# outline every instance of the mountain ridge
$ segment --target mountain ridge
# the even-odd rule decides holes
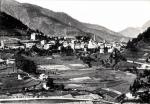
[[[122,36],[122,34],[115,32],[103,26],[102,26],[95,24],[87,23],[83,23],[86,27],[98,30],[104,30],[113,35],[118,36]]]
[[[119,41],[122,39],[128,40],[129,39],[123,36],[115,35],[119,33],[115,33],[115,31],[113,34],[106,29],[106,28],[102,30],[96,30],[96,29],[85,26],[83,23],[73,18],[67,14],[62,12],[55,12],[51,10],[35,5],[26,3],[20,3],[13,0],[0,0],[1,4],[1,11],[5,12],[10,15],[16,18],[32,29],[37,30],[39,30],[47,35],[59,35],[57,36],[64,35],[74,35],[72,36],[79,35],[87,35],[88,33],[93,34],[94,34],[98,37],[98,41],[104,41],[102,40],[113,41]]]
[[[24,39],[28,39],[30,35],[30,33],[34,30],[31,30],[28,26],[23,24],[22,22],[11,16],[3,12],[0,12],[0,36],[3,36],[0,38],[8,37],[13,38]]]
[[[125,36],[134,38],[138,36],[139,34],[144,32],[144,30],[145,32],[147,28],[150,27],[150,20],[146,22],[140,27],[128,27],[125,29],[119,32],[121,34]]]

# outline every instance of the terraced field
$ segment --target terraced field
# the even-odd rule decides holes
[[[101,67],[96,67],[88,68],[86,64],[84,64],[81,60],[77,59],[73,56],[73,57],[70,56],[66,57],[58,56],[51,59],[49,59],[49,61],[52,60],[52,62],[57,59],[58,65],[54,64],[55,65],[49,64],[47,64],[47,67],[42,68],[41,66],[40,69],[45,71],[49,76],[55,79],[55,81],[54,82],[58,84],[63,84],[67,87],[65,88],[76,88],[86,90],[87,87],[87,90],[92,89],[94,90],[98,88],[112,88],[117,90],[118,87],[118,86],[120,87],[118,91],[122,93],[124,93],[128,91],[129,85],[133,82],[136,77],[135,75],[126,73],[125,72],[110,70],[105,69]],[[44,63],[43,67],[45,65]],[[117,88],[115,88],[116,86]]]
[[[68,57],[59,56],[57,55],[58,56],[46,57],[27,57],[34,61],[38,66],[38,70],[43,72],[49,76],[50,77],[54,79],[54,83],[58,85],[62,83],[65,87],[65,89],[76,89],[76,91],[75,92],[65,91],[60,91],[58,94],[58,91],[50,92],[44,92],[44,95],[51,96],[55,96],[53,95],[60,96],[64,96],[70,94],[74,96],[77,92],[79,96],[81,92],[81,97],[86,94],[94,93],[97,94],[103,94],[110,97],[111,100],[119,95],[118,92],[121,93],[119,94],[128,92],[129,87],[136,77],[136,76],[132,74],[119,71],[110,70],[99,67],[94,66],[90,68],[80,60],[73,56],[73,57],[68,56]],[[29,87],[33,85],[41,86],[40,85],[41,83],[31,78],[21,81],[16,78],[18,77],[13,76],[14,75],[10,73],[22,72],[19,70],[17,70],[10,67],[4,70],[1,70],[0,78],[1,86],[3,86],[2,89],[5,88],[9,87],[10,90],[15,91],[14,89],[16,89],[19,91],[18,89],[24,86],[25,87]],[[11,76],[7,76],[9,73]]]

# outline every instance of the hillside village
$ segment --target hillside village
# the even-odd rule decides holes
[[[85,96],[90,96],[90,91],[93,96],[97,96],[103,95],[106,101],[117,101],[116,98],[121,96],[129,91],[130,84],[132,84],[135,78],[136,69],[138,68],[136,63],[129,63],[127,59],[123,55],[123,53],[126,49],[128,43],[122,42],[108,42],[104,40],[103,42],[99,42],[95,41],[96,37],[76,36],[75,37],[71,36],[59,37],[55,36],[51,37],[40,33],[41,32],[32,32],[27,40],[12,38],[6,38],[2,36],[1,44],[0,48],[1,52],[1,64],[3,76],[2,74],[2,82],[5,77],[6,84],[2,83],[1,92],[5,94],[5,91],[11,94],[11,96],[7,95],[6,98],[11,97],[16,97],[23,98],[30,95],[19,94],[18,96],[19,91],[25,91],[25,94],[28,94],[35,90],[35,94],[29,96],[37,96],[38,92],[49,91],[53,89],[62,90],[67,90],[68,94],[77,92],[73,90],[82,91],[87,91],[89,94]],[[98,83],[99,79],[96,80],[94,77],[101,73],[105,73],[105,76],[98,75],[103,78],[104,82]],[[87,88],[83,88],[80,83],[86,83]],[[113,73],[116,73],[114,81],[112,77]],[[96,82],[96,87],[92,86],[90,85]],[[115,98],[110,94],[114,93],[116,97]],[[16,86],[15,83],[18,83],[19,87]],[[40,96],[45,96],[45,94],[40,94]],[[3,94],[0,98],[5,98]],[[8,81],[11,77],[12,82]],[[126,64],[123,66],[119,65],[121,64]],[[128,80],[129,76],[132,80]],[[99,91],[103,91],[99,95]],[[73,76],[68,76],[69,73]],[[17,90],[10,90],[15,88]],[[134,74],[128,74],[132,72]],[[110,78],[113,81],[109,81]],[[8,87],[3,87],[7,85]],[[82,98],[84,94],[80,97]],[[65,96],[64,94],[60,96]],[[93,74],[92,76],[89,74]],[[13,87],[9,87],[10,85]]]
[[[70,26],[70,24],[59,22],[62,21],[58,15],[54,20],[55,16],[50,18],[53,22],[53,26],[49,30],[45,30],[42,33],[43,25],[41,29],[35,29],[27,24],[25,25],[23,20],[18,19],[14,16],[6,9],[8,3],[2,0],[0,2],[4,4],[0,13],[0,84],[0,103],[9,103],[26,104],[35,103],[40,104],[44,102],[48,103],[63,104],[119,104],[142,103],[150,103],[150,89],[149,85],[150,79],[150,47],[149,38],[150,28],[139,34],[137,38],[130,39],[128,42],[123,40],[128,37],[119,36],[114,32],[103,28],[103,30],[88,29],[92,25],[86,24],[88,28],[83,26],[78,21],[74,20],[74,25],[78,23],[78,28],[75,26]],[[28,8],[33,5],[27,4],[20,4],[16,2],[22,8]],[[36,13],[39,9],[38,7],[34,6]],[[8,2],[11,6],[15,2]],[[109,35],[115,38],[108,39]],[[65,15],[66,18],[73,19]],[[107,35],[103,37],[104,34]]]
[[[96,74],[95,72],[95,68],[99,70],[101,68],[105,69],[105,67],[111,68],[112,67],[117,63],[113,57],[116,57],[117,52],[121,53],[120,52],[124,50],[126,43],[122,42],[115,42],[109,43],[105,41],[103,42],[96,42],[93,38],[82,36],[70,37],[72,36],[60,37],[51,37],[34,32],[32,32],[28,40],[13,39],[13,38],[9,40],[5,39],[1,40],[1,44],[0,48],[1,52],[1,66],[5,68],[8,70],[9,75],[13,76],[15,75],[18,81],[24,81],[20,83],[20,84],[24,82],[26,77],[30,79],[30,80],[34,80],[35,78],[33,78],[39,76],[39,78],[35,80],[41,81],[40,82],[43,81],[42,85],[44,89],[44,90],[55,89],[54,86],[57,86],[59,90],[62,90],[61,86],[59,89],[59,85],[55,85],[60,83],[62,87],[63,86],[67,88],[64,89],[76,89],[74,85],[70,84],[75,82],[74,81],[78,83],[78,79],[82,84],[82,81],[90,80],[93,82],[89,76],[85,77],[70,78],[71,82],[65,81],[63,82],[69,84],[65,85],[58,80],[54,79],[60,76],[56,75],[63,72],[65,74],[67,70],[73,71],[68,73],[73,74],[72,72],[76,71],[83,74],[90,73]],[[29,91],[34,89],[30,88],[30,86],[35,86],[37,87],[39,82],[36,82],[35,82],[28,85],[24,84],[18,88],[18,87],[14,85],[10,85],[13,86],[19,90],[19,88],[22,92],[24,88]],[[69,60],[70,60],[72,64],[66,66]],[[13,89],[11,87],[7,89],[3,90],[3,86],[2,89],[2,91]],[[45,79],[48,84],[50,80],[50,85],[46,86]],[[46,61],[50,61],[50,62],[37,62],[41,60]],[[29,60],[29,62],[24,63],[24,60]],[[3,57],[5,51],[8,55],[4,56]],[[55,84],[53,85],[53,80],[56,80]],[[8,85],[3,85],[8,87],[10,83],[8,81]],[[7,68],[11,66],[13,70]],[[121,81],[118,82],[116,78],[116,83],[120,83]],[[63,58],[67,58],[67,57],[72,59],[63,59]],[[7,75],[7,71],[3,73]],[[15,93],[19,91],[15,91],[11,93]],[[110,59],[111,54],[112,55],[111,59],[110,61]],[[83,73],[82,70],[86,70]],[[87,83],[92,83],[88,81],[87,81]],[[31,75],[29,74],[33,75],[35,76],[29,76]],[[83,87],[79,88],[82,92],[81,88]],[[41,88],[36,88],[40,90]],[[119,59],[122,60],[126,60],[124,59]],[[53,61],[55,61],[51,63],[51,61]],[[62,65],[58,64],[62,63]],[[94,90],[92,86],[91,88]],[[15,82],[18,83],[19,85],[19,82]],[[103,86],[103,83],[102,85],[99,86]],[[64,60],[63,62],[61,61]],[[114,59],[114,64],[113,62]],[[36,65],[35,67],[33,66]]]
[[[111,53],[115,47],[117,49],[120,51],[126,46],[126,43],[124,42],[113,42],[109,43],[104,40],[103,42],[97,42],[89,37],[84,36],[80,36],[74,37],[75,36],[58,37],[54,36],[54,37],[47,36],[43,36],[39,33],[32,33],[29,40],[16,40],[15,42],[11,42],[8,40],[1,40],[1,47],[0,45],[1,50],[4,49],[20,49],[18,48],[25,49],[30,49],[35,45],[39,47],[40,49],[47,50],[53,46],[57,45],[55,44],[60,44],[57,46],[58,48],[57,50],[63,51],[61,50],[64,46],[64,48],[69,47],[74,51],[78,50],[82,50],[86,52],[89,50],[93,50],[96,54],[96,51],[99,51],[99,53]]]
[[[1,61],[0,59],[2,73],[1,71],[1,98],[5,99],[10,98],[23,98],[27,97],[33,98],[33,96],[40,96],[44,97],[48,96],[49,97],[59,92],[51,92],[51,90],[55,90],[64,91],[65,94],[61,93],[56,96],[68,96],[70,93],[69,98],[73,98],[79,96],[82,100],[82,97],[87,96],[87,98],[94,96],[94,99],[101,100],[97,102],[118,102],[133,99],[137,99],[132,96],[129,92],[129,88],[136,78],[137,69],[149,69],[149,64],[147,63],[133,62],[123,55],[126,50],[126,47],[131,47],[131,44],[123,42],[108,42],[105,40],[101,42],[96,41],[96,36],[49,36],[39,32],[34,31],[30,33],[27,39],[11,38],[4,36],[6,35],[1,34],[1,43],[0,47],[1,53]],[[73,97],[72,94],[77,92],[84,93],[81,95],[77,95]],[[134,87],[130,89],[135,93]],[[50,92],[44,94],[47,90]],[[19,91],[24,92],[24,95]],[[149,61],[146,58],[145,61]],[[103,83],[99,83],[100,80]],[[97,85],[93,86],[93,83]],[[7,95],[3,94],[7,92]],[[124,93],[126,95],[123,97]],[[38,94],[42,92],[42,94]],[[138,66],[141,65],[141,67]]]

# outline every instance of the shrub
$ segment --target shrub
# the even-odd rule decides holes
[[[36,70],[37,68],[36,64],[32,61],[28,59],[27,59],[20,54],[16,54],[15,56],[15,59],[16,63],[15,61],[17,69],[20,69],[28,73],[33,74],[37,74]]]

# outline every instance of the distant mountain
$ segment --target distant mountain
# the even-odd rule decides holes
[[[117,33],[108,31],[105,27],[101,30],[89,27],[86,25],[73,18],[65,13],[59,12],[55,12],[38,6],[30,4],[22,3],[17,2],[13,0],[0,0],[0,10],[18,19],[28,26],[32,29],[36,30],[37,29],[47,35],[58,35],[56,36],[65,35],[74,35],[72,36],[81,35],[89,35],[89,33],[92,37],[94,33],[96,35],[98,40],[101,41],[105,39],[105,40],[110,41],[115,41],[113,40],[119,41],[123,39],[129,39],[123,36],[117,34],[119,33]]]
[[[94,24],[87,23],[83,23],[86,27],[90,29],[91,32],[92,30],[92,33],[97,34],[95,35],[100,36],[106,39],[106,41],[109,37],[110,39],[108,40],[113,41],[117,41],[117,40],[119,37],[121,41],[128,41],[129,38],[124,36],[122,36],[122,34],[115,32],[102,26]]]
[[[87,27],[93,29],[102,31],[106,31],[111,34],[117,36],[117,35],[120,36],[122,35],[109,29],[105,27],[99,25],[87,23],[82,23]]]
[[[149,27],[150,27],[150,20],[148,21],[142,26],[142,30],[146,31],[145,30]]]
[[[127,37],[129,37],[133,38],[137,37],[138,34],[142,32],[141,28],[140,28],[129,27],[119,32],[121,34]]]
[[[141,27],[129,27],[119,32],[121,34],[125,36],[134,38],[138,36],[139,34],[143,32],[149,27],[150,27],[150,20],[148,21]]]

